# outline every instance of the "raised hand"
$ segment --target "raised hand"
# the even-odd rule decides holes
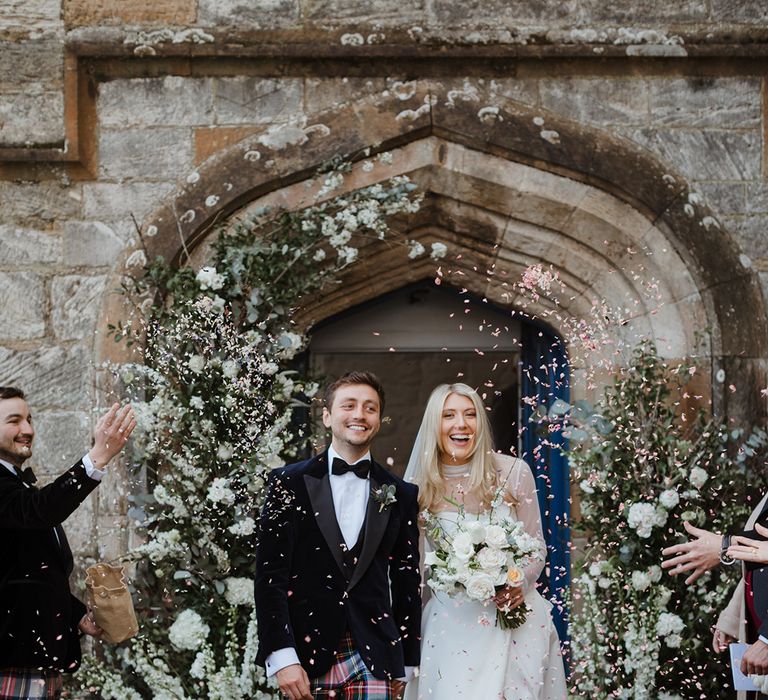
[[[768,541],[761,541],[742,536],[734,536],[731,541],[731,545],[727,551],[727,555],[733,558],[749,562],[762,563],[768,563]],[[756,523],[755,528],[757,533],[768,538],[768,528]]]
[[[684,582],[689,585],[705,573],[719,564],[721,551],[722,537],[715,533],[692,526],[687,521],[683,523],[687,532],[694,538],[686,542],[666,548],[662,551],[662,555],[669,558],[662,562],[661,566],[665,569],[671,569],[669,573],[675,575],[690,571],[694,571]]]
[[[121,407],[119,403],[115,403],[104,416],[99,419],[94,431],[94,444],[88,454],[97,469],[104,468],[115,456],[121,452],[136,425],[135,413],[129,403]]]

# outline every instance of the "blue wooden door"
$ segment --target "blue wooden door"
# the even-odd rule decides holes
[[[548,422],[539,420],[530,399],[535,399],[535,405],[551,409],[556,402],[562,405],[569,403],[569,371],[566,353],[559,338],[546,328],[530,323],[524,323],[522,329],[521,394],[524,399],[521,424],[523,457],[532,467],[536,480],[545,536],[548,547],[548,566],[541,578],[542,592],[554,604],[553,617],[562,642],[568,639],[568,612],[564,601],[570,585],[570,494],[568,461],[562,451],[568,444],[560,431],[548,432]]]

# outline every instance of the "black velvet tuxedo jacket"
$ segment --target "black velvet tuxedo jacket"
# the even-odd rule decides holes
[[[768,566],[758,563],[744,562],[745,569],[752,572],[752,591],[755,610],[761,622],[761,627],[756,631],[758,635],[768,638]],[[759,510],[755,522],[768,527],[768,497],[764,497],[762,502],[758,506]],[[752,528],[739,534],[758,540],[766,539]]]
[[[334,654],[345,632],[350,632],[356,648],[374,677],[393,680],[404,676],[404,666],[419,665],[421,612],[417,489],[373,462],[370,474],[371,490],[390,484],[395,486],[396,503],[384,507],[369,495],[363,530],[362,550],[353,572],[344,566],[343,538],[336,518],[328,473],[327,452],[306,461],[272,471],[269,480],[268,491],[259,526],[255,586],[255,595],[259,640],[257,663],[263,665],[272,652],[285,647],[295,647],[302,665],[312,679],[323,674],[334,664]]]
[[[4,466],[0,464],[0,668],[9,667],[53,669],[69,672],[76,670],[81,660],[78,623],[86,611],[85,605],[71,595],[68,579],[73,567],[73,557],[61,524],[100,482],[88,477],[80,462],[42,489],[27,486]]]

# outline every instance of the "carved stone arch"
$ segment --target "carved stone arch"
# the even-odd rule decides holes
[[[178,191],[143,224],[150,252],[182,265],[215,226],[251,203],[269,201],[298,202],[301,186],[320,164],[338,155],[391,151],[393,164],[367,172],[358,165],[347,180],[354,188],[400,173],[409,174],[427,193],[421,212],[395,223],[410,237],[425,241],[446,240],[450,245],[453,282],[510,307],[518,302],[513,286],[524,266],[536,262],[554,265],[568,288],[564,309],[576,319],[588,314],[593,296],[630,303],[632,332],[660,339],[662,352],[674,358],[696,351],[696,331],[709,329],[711,344],[706,350],[714,371],[723,367],[729,374],[746,365],[755,383],[766,353],[766,310],[756,276],[733,240],[683,179],[645,150],[603,132],[514,102],[493,92],[493,85],[454,90],[437,81],[418,81],[311,116],[295,124],[268,128],[211,157],[184,179]],[[434,263],[426,259],[405,265],[402,254],[378,248],[348,272],[343,289],[332,287],[306,309],[300,322],[307,325],[434,272]],[[657,285],[660,305],[647,297],[648,286]]]

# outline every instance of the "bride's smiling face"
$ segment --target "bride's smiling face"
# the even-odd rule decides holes
[[[450,393],[446,399],[443,406],[440,428],[440,452],[443,463],[449,465],[461,465],[469,462],[474,448],[477,426],[477,415],[475,407],[471,399],[460,394]]]

